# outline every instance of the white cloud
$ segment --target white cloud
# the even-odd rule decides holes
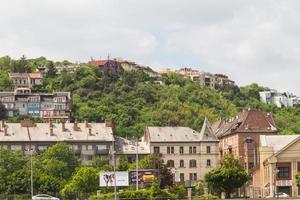
[[[70,1],[64,0],[1,0],[0,5],[1,9],[0,20],[0,55],[10,55],[16,58],[24,54],[30,57],[45,56],[56,60],[69,59],[75,61],[87,61],[91,56],[95,58],[105,57],[109,54],[114,57],[125,57],[146,65],[152,65],[166,67],[179,67],[186,65],[207,71],[227,73],[241,85],[257,82],[270,87],[295,92],[300,95],[300,90],[297,86],[300,60],[300,39],[299,12],[300,2],[295,0],[278,1],[274,0],[230,0],[226,1],[210,0],[205,1],[191,0],[186,1],[174,0],[143,0],[74,0]]]

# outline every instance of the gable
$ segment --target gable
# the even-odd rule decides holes
[[[205,118],[200,134],[200,140],[203,141],[218,141],[217,137],[215,135],[207,118]]]

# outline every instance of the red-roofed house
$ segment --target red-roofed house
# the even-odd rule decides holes
[[[121,65],[118,61],[114,60],[93,60],[89,62],[89,64],[98,66],[102,72],[107,73],[115,73],[119,75],[124,71]]]
[[[43,75],[40,73],[12,73],[11,72],[10,77],[13,81],[15,87],[18,88],[23,87],[27,88],[31,88],[34,86],[38,85],[42,85],[43,83]]]

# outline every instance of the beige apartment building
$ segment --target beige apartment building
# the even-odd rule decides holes
[[[47,148],[59,142],[64,142],[72,146],[75,155],[77,155],[83,163],[90,163],[95,157],[99,157],[109,161],[109,154],[111,151],[114,140],[114,136],[111,121],[106,121],[106,123],[90,123],[86,122],[82,123],[37,123],[35,124],[27,120],[20,123],[6,123],[1,120],[0,127],[0,148],[22,151],[25,154],[31,154],[30,149],[39,154],[43,153]]]
[[[174,182],[196,181],[203,180],[206,173],[212,169],[216,168],[219,164],[219,156],[218,145],[219,141],[214,135],[207,119],[205,119],[202,129],[200,133],[188,127],[146,127],[144,134],[144,141],[149,145],[151,154],[159,154],[166,165],[170,168],[174,175]]]
[[[300,197],[300,191],[296,184],[296,180],[295,176],[300,170],[300,135],[260,135],[260,147],[259,149],[261,161],[260,166],[254,170],[253,175],[253,187],[257,188],[254,193],[254,197],[274,197],[274,194],[281,192],[287,193],[290,197]]]

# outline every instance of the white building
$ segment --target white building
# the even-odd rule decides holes
[[[300,97],[298,97],[290,93],[282,93],[278,92],[275,90],[269,90],[271,91],[267,91],[259,92],[261,102],[268,104],[274,104],[278,107],[298,107],[300,104]]]

